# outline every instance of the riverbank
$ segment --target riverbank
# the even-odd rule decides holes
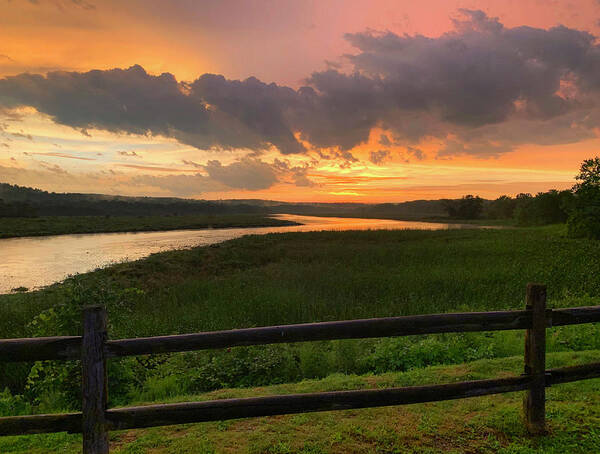
[[[433,230],[452,228],[464,229],[490,228],[472,225],[456,225],[390,220],[305,216],[278,214],[272,216],[281,221],[287,221],[294,225],[233,228],[218,228],[181,230],[76,234],[0,239],[0,247],[3,253],[3,260],[0,264],[0,294],[41,288],[64,280],[69,276],[90,271],[117,263],[141,259],[155,253],[171,250],[204,246],[218,243],[246,235],[286,232],[302,232],[317,231],[402,229]]]
[[[284,226],[299,225],[297,223],[262,215],[244,214],[240,215],[196,215],[174,216],[66,216],[18,218],[0,217],[0,238],[5,238],[70,234],[161,231],[203,229],[212,228],[243,228]]]

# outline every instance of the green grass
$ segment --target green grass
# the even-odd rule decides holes
[[[526,282],[538,281],[548,284],[550,304],[556,306],[589,304],[589,297],[600,297],[600,242],[568,239],[561,235],[561,227],[501,230],[399,231],[288,233],[246,237],[208,247],[161,253],[139,261],[115,265],[106,269],[79,276],[43,291],[0,296],[4,316],[0,322],[0,334],[9,336],[27,334],[26,322],[41,309],[58,305],[73,297],[72,292],[89,292],[88,298],[102,298],[91,290],[137,288],[140,292],[128,295],[123,303],[110,314],[115,331],[128,337],[278,324],[456,311],[522,309]]]
[[[443,402],[391,407],[270,417],[124,431],[111,433],[111,452],[116,454],[219,453],[438,453],[499,453],[503,454],[566,453],[596,453],[600,442],[600,379],[553,386],[547,390],[547,408],[549,436],[534,439],[526,434],[522,420],[522,393],[512,393]],[[522,356],[501,359],[483,360],[457,366],[438,366],[380,375],[333,375],[321,380],[306,380],[300,383],[279,385],[250,389],[226,389],[198,395],[178,395],[165,401],[172,402],[339,390],[376,388],[443,383],[518,375],[522,370]],[[68,454],[80,452],[81,437],[77,435],[54,434],[44,435],[0,438],[0,451],[4,453],[21,454],[61,453]],[[600,350],[575,353],[556,353],[548,356],[548,367],[556,367],[597,361]]]
[[[526,282],[547,282],[550,307],[598,304],[600,295],[600,242],[564,238],[561,225],[543,228],[500,230],[386,231],[293,233],[250,236],[208,247],[157,254],[140,261],[122,264],[79,276],[41,291],[0,296],[0,337],[77,334],[80,305],[99,303],[108,306],[112,337],[133,337],[281,324],[456,311],[523,309]],[[247,354],[200,353],[197,359],[218,373],[225,362],[234,362],[243,376],[254,355],[263,355],[265,376],[287,364],[280,380],[322,376],[327,373],[402,370],[413,365],[454,362],[519,353],[521,346],[521,332],[490,333],[310,344],[303,346],[260,347]],[[595,327],[564,327],[560,342],[549,340],[551,350],[600,348],[600,334]],[[19,387],[6,379],[6,373],[1,380],[15,391]],[[41,321],[35,316],[48,308]],[[226,386],[240,383],[223,379]]]
[[[76,334],[80,331],[80,309],[85,304],[104,304],[109,311],[110,337],[119,338],[294,323],[443,312],[523,309],[526,282],[547,283],[550,308],[600,304],[600,242],[565,238],[563,225],[538,228],[493,230],[328,232],[275,234],[246,237],[207,247],[163,253],[75,277],[41,291],[0,296],[0,338]],[[279,385],[301,391],[305,379],[343,380],[339,374],[376,374],[360,380],[370,382],[392,372],[400,377],[418,376],[420,368],[438,365],[443,369],[429,369],[432,378],[442,370],[462,372],[463,366],[451,368],[446,365],[511,357],[519,358],[491,364],[514,364],[491,374],[514,369],[522,361],[523,331],[452,334],[385,339],[304,343],[111,360],[109,381],[111,405],[126,405],[140,401],[162,401],[214,390],[242,388],[225,395],[250,395],[261,391],[253,387]],[[234,451],[227,439],[240,441],[248,452],[343,452],[404,452],[393,448],[413,439],[415,452],[435,452],[436,442],[460,452],[539,452],[517,427],[518,399],[508,396],[480,399],[475,411],[484,429],[471,428],[468,402],[422,406],[424,417],[406,407],[405,418],[418,418],[418,443],[393,420],[399,409],[372,410],[380,419],[367,424],[344,416],[299,416],[234,423],[240,430],[229,434],[227,424],[151,430],[115,436],[115,444],[123,452],[191,452]],[[37,363],[0,365],[0,384],[13,392],[0,399],[0,413],[9,414],[77,409],[79,380],[77,363]],[[583,399],[587,384],[574,384],[571,389],[582,390],[571,408],[566,401],[550,414],[558,414],[555,440],[547,452],[558,452],[574,440],[597,441],[598,434],[583,416],[597,418],[596,400]],[[600,327],[595,324],[554,328],[548,335],[548,350],[553,357],[578,359],[580,350],[600,350]],[[69,451],[73,438],[61,435],[39,439],[38,452]],[[441,419],[450,409],[458,427],[446,427]],[[338,431],[339,427],[360,426],[361,437]],[[583,415],[572,428],[565,421],[576,414]],[[378,444],[389,435],[391,447]],[[505,428],[504,416],[514,425]],[[428,417],[430,407],[440,409]],[[378,427],[388,427],[379,435]],[[437,436],[431,428],[443,431]]]
[[[0,217],[0,238],[31,236],[38,236],[83,233],[157,231],[188,229],[254,227],[295,225],[295,223],[259,215],[193,215],[171,216],[50,216],[27,218],[14,218]]]
[[[480,219],[457,219],[441,216],[436,217],[424,217],[420,220],[427,222],[432,222],[454,224],[471,224],[485,226],[496,226],[513,227],[517,226],[516,220],[511,218],[507,219],[488,219],[484,218]]]

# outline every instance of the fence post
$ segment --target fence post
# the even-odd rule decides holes
[[[546,336],[546,285],[529,283],[527,287],[526,300],[526,309],[532,312],[532,327],[526,330],[525,341],[525,374],[530,375],[532,379],[531,385],[524,397],[523,403],[526,427],[530,434],[537,435],[546,433],[545,414],[545,370]]]
[[[92,306],[83,308],[83,331],[81,364],[82,362],[82,416],[83,454],[109,454],[108,435],[105,413],[107,406],[107,382],[106,361],[104,353],[104,345],[107,338],[107,313],[103,306]]]

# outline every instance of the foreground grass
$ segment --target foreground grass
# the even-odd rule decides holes
[[[550,307],[600,304],[600,242],[564,238],[562,226],[544,228],[498,230],[318,232],[249,236],[209,247],[163,253],[135,262],[121,264],[79,276],[41,291],[0,296],[0,334],[1,338],[80,334],[82,305],[103,304],[109,309],[110,337],[120,338],[294,323],[445,312],[523,309],[526,282],[547,282]],[[309,378],[322,378],[335,373],[379,374],[433,365],[458,364],[475,360],[507,357],[522,354],[523,331],[469,333],[368,340],[340,341],[254,347],[124,359],[110,362],[110,406],[125,405],[141,400],[161,400],[175,395],[192,394],[223,388],[248,387],[297,382]],[[37,364],[32,369],[32,364],[0,364],[0,390],[7,386],[14,397],[0,412],[8,415],[21,404],[36,412],[77,409],[80,378],[77,363]],[[600,350],[600,326],[594,325],[557,327],[548,338],[548,352]]]
[[[238,420],[116,432],[111,434],[111,451],[117,454],[216,453],[244,452],[249,453],[491,453],[513,454],[554,453],[596,453],[600,442],[600,379],[554,386],[547,390],[547,408],[549,436],[534,439],[527,435],[521,420],[522,392],[451,401],[374,409],[353,410]],[[253,389],[229,389],[193,396],[174,396],[168,402],[272,395],[277,394],[422,385],[518,375],[522,372],[523,360],[521,356],[494,360],[483,360],[457,366],[437,366],[397,373],[361,376],[334,375],[322,380],[307,380],[300,383],[264,387]],[[53,434],[36,436],[0,438],[0,452],[17,454],[80,453],[81,439],[79,435]],[[575,353],[556,353],[548,356],[548,368],[597,361],[600,350]]]
[[[281,220],[260,215],[193,215],[171,216],[64,216],[25,218],[12,218],[0,217],[0,238],[85,233],[127,232],[150,231],[160,231],[186,229],[262,227],[273,226],[296,225],[292,222]]]
[[[110,335],[114,338],[146,336],[294,323],[445,312],[523,309],[525,285],[533,281],[548,283],[549,306],[556,307],[600,304],[600,242],[564,238],[561,225],[545,228],[494,230],[318,232],[276,234],[246,237],[208,247],[162,253],[136,262],[120,264],[91,273],[80,275],[42,291],[0,296],[0,338],[79,334],[81,305],[102,303],[109,309]],[[435,364],[454,364],[485,358],[505,357],[522,353],[523,332],[470,333],[393,339],[326,342],[202,352],[127,362],[113,375],[112,405],[128,403],[145,395],[160,399],[168,387],[171,393],[190,393],[226,387],[263,385],[324,377],[333,373],[384,373]],[[564,326],[548,339],[548,351],[600,349],[600,326]],[[0,387],[8,386],[16,395],[26,391],[31,364],[0,365]],[[28,390],[34,402],[49,411],[58,405],[51,388]],[[57,387],[68,380],[77,385],[75,372],[65,378],[55,369],[53,378]]]

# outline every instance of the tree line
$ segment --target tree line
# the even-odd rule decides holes
[[[477,196],[468,195],[456,200],[442,200],[449,218],[470,220],[475,219],[497,219],[513,220],[517,225],[526,226],[532,226],[562,223],[567,223],[569,237],[600,238],[600,156],[584,161],[581,165],[579,174],[575,178],[577,182],[572,189],[559,191],[554,189],[534,195],[527,193],[522,193],[512,197],[504,195],[494,200],[485,200]]]
[[[522,193],[513,197],[504,195],[494,200],[486,200],[474,195],[467,195],[459,199],[426,200],[398,203],[370,204],[352,203],[290,203],[260,200],[230,200],[214,201],[159,197],[137,197],[111,196],[96,194],[52,193],[36,189],[0,183],[0,217],[73,216],[141,216],[158,215],[167,216],[201,214],[271,214],[280,213],[314,215],[334,215],[352,217],[377,217],[397,219],[424,218],[438,218],[446,213],[450,218],[468,220],[480,219],[511,220],[517,225],[528,226],[567,223],[569,235],[573,237],[600,238],[600,156],[584,161],[576,178],[577,184],[570,190],[551,190],[536,194]]]
[[[444,215],[444,210],[440,200],[421,200],[399,203],[368,204],[360,203],[293,203],[254,199],[238,199],[213,201],[177,198],[173,197],[142,197],[116,196],[97,194],[57,193],[22,186],[0,183],[0,217],[74,216],[157,216],[228,214],[287,214],[359,217],[408,218],[418,218]]]
[[[257,205],[239,202],[224,203],[217,201],[211,201],[161,197],[135,197],[111,196],[96,194],[56,193],[15,185],[0,183],[0,217],[72,216],[162,216],[220,214],[253,214],[264,213],[265,209]]]
[[[485,200],[478,196],[468,195],[456,200],[444,200],[444,206],[449,217],[456,219],[474,220],[472,219],[514,220],[516,224],[526,226],[543,225],[566,222],[574,199],[574,193],[570,190],[559,191],[554,189],[546,192],[541,192],[535,195],[528,193],[521,193],[513,197],[504,195],[494,200]]]

